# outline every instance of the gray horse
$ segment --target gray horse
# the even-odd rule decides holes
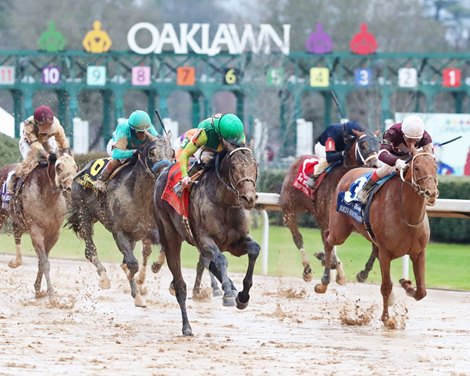
[[[99,260],[96,247],[93,241],[93,226],[99,220],[107,230],[111,232],[118,247],[124,256],[122,265],[130,284],[132,297],[136,306],[145,307],[146,303],[143,296],[146,291],[143,285],[145,277],[145,267],[151,251],[151,244],[159,241],[153,214],[153,207],[152,203],[155,180],[164,166],[169,165],[174,155],[169,135],[161,136],[140,146],[133,161],[123,167],[108,183],[106,192],[98,192],[88,185],[82,175],[78,174],[72,186],[72,204],[67,224],[73,229],[77,236],[85,241],[85,257],[94,264],[100,277],[100,288],[109,288],[110,284],[105,268]],[[144,260],[137,283],[134,277],[139,270],[138,262],[134,255],[135,242],[143,240],[143,254]],[[94,171],[93,167],[97,162],[92,160],[82,171]]]
[[[224,305],[236,305],[240,309],[246,308],[250,299],[249,292],[251,288],[255,263],[261,247],[249,236],[249,226],[246,210],[254,208],[256,196],[257,163],[250,148],[246,147],[236,147],[224,141],[224,151],[215,158],[214,165],[203,173],[191,190],[187,224],[174,208],[162,198],[171,169],[166,168],[157,179],[154,197],[154,213],[160,236],[161,244],[167,258],[167,262],[172,274],[176,297],[181,309],[183,324],[182,331],[184,335],[189,336],[193,333],[186,313],[186,284],[182,276],[180,254],[183,240],[197,247],[201,254],[210,260],[210,271],[221,281],[224,294],[223,299]],[[227,273],[227,261],[221,251],[227,251],[236,256],[248,255],[248,267],[243,282],[243,290],[235,297],[235,288]]]

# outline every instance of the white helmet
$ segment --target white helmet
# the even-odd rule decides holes
[[[405,118],[402,123],[402,131],[405,137],[412,139],[422,139],[424,132],[424,123],[421,118],[415,115],[410,115]]]

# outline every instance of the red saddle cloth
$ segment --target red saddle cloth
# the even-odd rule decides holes
[[[314,193],[314,189],[310,188],[307,184],[307,179],[308,181],[310,175],[313,173],[315,165],[318,164],[318,159],[315,157],[306,158],[300,166],[296,178],[292,184],[293,187],[301,191],[308,196],[312,197]]]
[[[167,182],[164,190],[162,194],[161,198],[169,203],[175,210],[178,214],[188,219],[189,192],[190,191],[186,189],[182,190],[182,194],[180,198],[174,191],[174,187],[181,179],[181,172],[179,163],[177,161],[171,168],[168,174]]]

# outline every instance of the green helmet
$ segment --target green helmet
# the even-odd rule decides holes
[[[144,111],[140,110],[135,110],[130,116],[128,120],[129,125],[137,132],[142,132],[149,129],[152,125],[149,115]]]
[[[236,144],[241,144],[245,142],[245,137],[244,133],[243,124],[241,120],[237,116],[233,114],[223,114],[218,120],[218,122],[214,122],[214,126],[217,133],[223,138],[229,142]]]

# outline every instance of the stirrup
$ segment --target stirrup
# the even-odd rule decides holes
[[[367,191],[362,189],[357,193],[357,197],[358,201],[364,204],[366,203],[369,195],[369,191]]]
[[[1,208],[4,210],[8,210],[10,206],[12,196],[8,194],[5,194],[2,198],[2,203]]]
[[[312,176],[307,180],[306,184],[309,188],[313,189],[315,186],[316,178],[313,176]]]

